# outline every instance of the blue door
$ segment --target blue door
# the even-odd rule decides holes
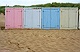
[[[42,28],[45,29],[60,29],[60,8],[42,8]]]
[[[51,8],[51,27],[49,28],[54,29],[59,29],[60,27],[60,9],[58,8]]]
[[[42,28],[45,29],[50,29],[50,8],[42,8]]]

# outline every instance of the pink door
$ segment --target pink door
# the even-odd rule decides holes
[[[14,9],[12,8],[6,8],[5,13],[5,29],[14,28]]]
[[[16,28],[22,28],[22,15],[23,9],[21,8],[15,8],[15,25],[14,23],[15,27]]]

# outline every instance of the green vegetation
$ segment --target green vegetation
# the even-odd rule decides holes
[[[32,7],[76,7],[80,8],[80,3],[61,3],[51,2],[53,3],[42,4],[36,5],[32,5]]]
[[[25,6],[17,5],[12,6],[15,7],[23,7]]]
[[[5,6],[0,6],[0,13],[6,14],[5,13]]]
[[[25,6],[15,5],[12,7],[78,7],[80,10],[80,3],[63,3],[51,2],[53,3],[42,4],[29,6]],[[0,6],[0,13],[4,13],[5,15],[5,6]],[[8,7],[10,7],[9,5]]]

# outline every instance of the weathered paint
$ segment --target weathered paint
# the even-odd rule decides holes
[[[73,29],[77,29],[78,25],[78,8],[70,8],[69,11],[69,28]]]
[[[33,28],[41,28],[41,9],[33,9]]]
[[[60,13],[61,11],[60,16],[60,29],[67,29],[69,27],[68,24],[68,10],[70,9],[66,8],[61,8]]]
[[[14,22],[15,24],[14,23],[15,27],[16,28],[22,28],[23,22],[22,24],[23,16],[23,8],[15,8],[15,14],[14,12],[15,16],[14,14],[15,18]]]
[[[60,8],[51,8],[51,27],[49,28],[54,29],[60,29]]]
[[[24,8],[24,28],[32,28],[32,9],[30,8]]]
[[[50,8],[42,8],[42,28],[45,29],[50,29]]]
[[[61,8],[61,12],[60,21],[60,29],[77,29],[78,27],[78,8],[68,8],[64,7],[66,8]]]
[[[40,29],[41,27],[41,9],[28,8],[24,8],[24,28],[36,28]]]
[[[22,28],[22,19],[23,15],[22,17],[23,13],[22,10],[23,12],[23,8],[4,8],[6,9],[5,12],[5,29],[9,29],[18,28]]]
[[[12,8],[5,8],[5,29],[14,28],[14,9]]]
[[[59,29],[60,27],[60,9],[58,8],[42,8],[42,28],[45,29]]]

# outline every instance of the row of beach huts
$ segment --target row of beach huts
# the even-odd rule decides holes
[[[6,7],[5,10],[5,29],[17,29],[15,28],[22,29],[80,29],[80,9],[79,11],[78,7],[22,7],[24,8],[20,7]]]

